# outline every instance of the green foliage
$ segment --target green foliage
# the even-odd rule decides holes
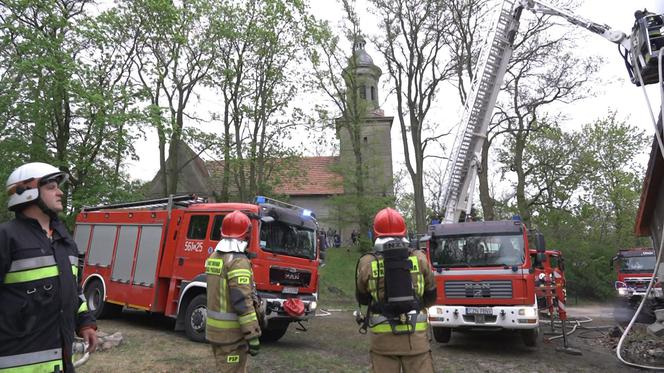
[[[593,299],[607,299],[613,295],[614,273],[608,269],[610,260],[620,248],[650,245],[647,238],[636,237],[633,230],[641,189],[642,171],[637,161],[647,147],[647,138],[641,130],[617,119],[615,113],[609,113],[606,117],[584,126],[579,133],[564,133],[556,128],[551,128],[528,146],[531,157],[527,163],[533,165],[542,193],[544,203],[533,206],[533,224],[545,234],[548,248],[560,249],[565,256],[568,291],[571,296]]]

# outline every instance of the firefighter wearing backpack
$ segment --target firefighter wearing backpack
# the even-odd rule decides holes
[[[257,315],[253,276],[250,261],[246,252],[251,226],[249,218],[241,211],[234,211],[223,218],[221,230],[222,239],[206,262],[207,286],[207,307],[206,338],[211,344],[218,368],[224,372],[247,372],[248,354],[254,356],[258,354],[260,345],[259,340],[261,333]]]
[[[373,372],[433,372],[433,364],[430,349],[426,308],[435,302],[436,288],[433,273],[426,257],[420,250],[410,248],[406,239],[406,226],[403,218],[395,209],[385,208],[376,214],[373,226],[375,237],[374,251],[361,257],[358,261],[356,275],[356,297],[359,304],[369,306],[361,330],[370,330],[370,358]]]

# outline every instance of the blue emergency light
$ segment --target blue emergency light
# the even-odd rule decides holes
[[[265,203],[266,201],[266,197],[262,196],[256,196],[255,200],[257,204]]]
[[[302,211],[302,215],[308,217],[310,217],[312,215],[312,211],[307,209],[303,209]]]

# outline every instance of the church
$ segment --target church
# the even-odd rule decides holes
[[[330,229],[341,233],[342,240],[347,241],[352,231],[357,228],[355,224],[344,222],[339,218],[344,212],[330,203],[332,198],[352,192],[352,186],[342,170],[353,170],[355,162],[355,157],[349,131],[343,124],[343,117],[336,119],[336,135],[339,142],[339,156],[300,157],[289,166],[292,176],[280,179],[275,183],[273,198],[286,200],[285,202],[314,211],[322,230]],[[385,197],[394,195],[391,138],[390,134],[394,117],[386,116],[379,106],[378,84],[382,72],[365,49],[365,41],[361,37],[354,42],[352,59],[344,70],[344,74],[352,74],[360,97],[367,106],[366,114],[361,120],[360,130],[361,152],[362,162],[368,171],[364,183],[368,192],[373,195]],[[214,200],[214,195],[221,190],[221,177],[223,169],[223,160],[204,161],[190,148],[184,142],[178,145],[180,175],[177,194],[194,193]],[[151,183],[149,195],[161,197],[160,188],[162,177],[159,172]]]

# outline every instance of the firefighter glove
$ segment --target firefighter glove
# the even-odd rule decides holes
[[[249,349],[248,353],[252,356],[254,356],[258,355],[260,348],[260,344],[259,339],[260,338],[257,337],[253,338],[248,341]]]

